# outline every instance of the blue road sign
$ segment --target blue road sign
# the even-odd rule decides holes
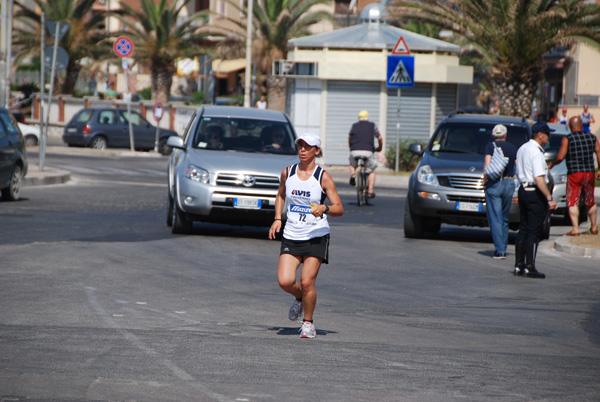
[[[388,55],[386,87],[391,88],[410,88],[414,87],[414,56],[408,56]]]

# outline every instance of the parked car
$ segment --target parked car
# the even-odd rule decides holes
[[[129,120],[132,121],[135,150],[154,150],[155,142],[156,128],[137,112],[132,111],[130,116],[126,109],[118,109],[110,107],[103,108],[86,108],[78,112],[64,128],[63,141],[69,146],[83,146],[98,149],[104,149],[111,147],[130,148]],[[167,144],[168,137],[177,136],[176,131],[160,128],[158,149],[164,155],[171,154],[171,149]]]
[[[27,172],[28,165],[24,138],[18,127],[17,120],[4,108],[0,108],[0,189],[2,200],[18,200],[20,195],[21,183]]]
[[[524,118],[520,118],[482,114],[468,114],[460,112],[453,112],[438,125],[425,150],[418,144],[410,144],[409,151],[423,157],[410,178],[405,210],[404,231],[406,238],[418,238],[424,236],[425,232],[438,233],[442,223],[448,224],[484,227],[488,225],[483,180],[484,148],[486,144],[492,140],[491,133],[493,127],[498,124],[503,124],[508,128],[507,140],[518,148],[532,137],[530,126]],[[517,197],[518,181],[515,176],[515,192],[509,218],[509,227],[514,230],[518,228],[519,212]],[[550,218],[545,223],[544,236],[549,236]]]
[[[571,224],[566,199],[567,169],[565,160],[553,167],[550,172],[554,178],[553,199],[557,202],[558,208],[550,212],[554,215],[559,215],[563,216],[563,223],[567,225]],[[562,139],[571,132],[568,126],[563,124],[548,123],[549,127],[556,131],[551,134],[549,143],[545,148],[544,156],[547,162],[555,161],[562,142]],[[584,200],[581,198],[579,207],[580,211],[579,217],[580,223],[587,221],[587,211]]]
[[[18,122],[18,126],[23,136],[27,147],[37,146],[39,144],[40,132],[40,127]]]
[[[230,224],[266,226],[273,222],[275,202],[282,170],[298,161],[294,129],[288,117],[284,113],[266,110],[223,106],[204,106],[199,108],[191,119],[183,137],[170,137],[168,143],[174,150],[169,160],[168,173],[169,178],[167,212],[167,224],[172,227],[172,233],[190,233],[193,221],[213,222]],[[270,135],[274,128],[283,129],[284,137],[279,148],[274,148]]]

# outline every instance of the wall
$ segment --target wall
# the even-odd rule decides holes
[[[71,120],[72,117],[83,108],[92,107],[103,107],[127,108],[126,102],[118,101],[105,101],[95,97],[75,98],[68,96],[59,96],[53,98],[50,110],[49,122],[50,126],[61,127]],[[190,106],[175,102],[164,105],[164,113],[159,125],[160,127],[174,130],[180,135],[182,135],[193,113],[197,110],[199,106]],[[138,112],[154,125],[157,125],[153,114],[154,102],[131,102],[131,109]],[[31,116],[26,120],[30,123],[39,124],[39,111],[40,99],[38,94],[34,98]],[[62,135],[61,130],[52,130],[53,135]]]

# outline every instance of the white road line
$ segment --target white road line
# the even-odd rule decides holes
[[[175,376],[181,380],[190,382],[203,393],[207,396],[215,399],[219,401],[230,401],[230,399],[209,389],[209,388],[201,384],[192,376],[168,359],[163,357],[155,350],[144,344],[141,339],[134,334],[121,327],[114,318],[114,315],[109,314],[100,301],[95,287],[86,286],[84,290],[87,297],[88,303],[103,321],[109,326],[119,331],[124,337],[127,340],[150,357],[170,370]]]

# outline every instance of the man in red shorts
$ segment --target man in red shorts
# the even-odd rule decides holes
[[[588,209],[588,214],[591,223],[590,234],[598,234],[597,219],[597,208],[594,197],[595,178],[600,179],[600,168],[595,175],[594,152],[600,165],[600,145],[595,135],[583,132],[581,116],[572,116],[569,121],[571,133],[563,138],[556,160],[547,166],[551,168],[566,159],[567,169],[567,184],[566,195],[569,214],[573,227],[571,231],[565,234],[569,236],[579,236],[579,207],[580,197],[583,192],[585,204]]]

